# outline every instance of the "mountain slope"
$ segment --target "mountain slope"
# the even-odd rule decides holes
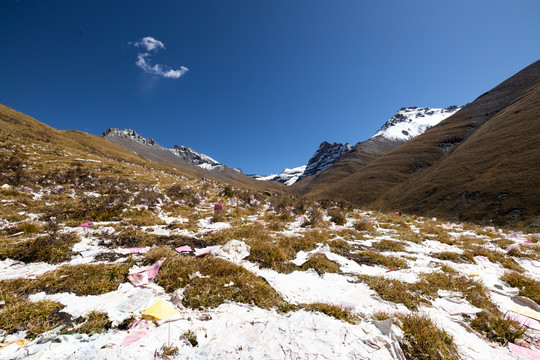
[[[538,187],[539,171],[539,161],[527,151],[522,159],[513,159],[518,163],[511,164],[503,160],[506,156],[524,151],[517,143],[527,144],[533,153],[539,150],[537,138],[540,108],[536,105],[534,85],[540,80],[540,60],[518,73],[464,107],[455,114],[417,137],[359,168],[352,175],[341,177],[327,173],[326,178],[333,176],[336,180],[332,183],[320,182],[303,192],[313,196],[340,197],[358,204],[423,213],[431,213],[462,220],[487,221],[491,220],[503,223],[522,221],[534,222],[540,212]],[[496,205],[499,194],[506,204],[521,204],[515,211],[505,208],[488,208],[487,203]],[[513,104],[528,110],[528,112],[518,109],[526,118],[520,121],[518,115],[505,110]],[[474,178],[484,179],[484,187],[472,182]],[[523,174],[520,181],[510,174],[517,171]],[[332,173],[340,170],[334,168],[336,164],[326,172]],[[482,139],[482,148],[473,144]],[[436,180],[437,186],[429,186],[429,182]],[[471,137],[479,129],[483,129],[478,135]],[[506,210],[509,217],[500,215]],[[349,163],[359,158],[348,158]],[[455,160],[449,158],[455,153]],[[480,163],[486,164],[479,169]]]
[[[192,171],[196,171],[200,176],[214,178],[224,182],[239,186],[261,189],[278,190],[283,185],[275,183],[261,183],[217,161],[206,155],[201,154],[190,148],[176,145],[172,150],[159,145],[155,140],[146,138],[139,134],[134,130],[128,129],[121,130],[116,128],[110,128],[101,135],[101,137],[112,143],[120,146],[143,157],[162,164]]]
[[[382,156],[388,152],[424,132],[444,119],[450,116],[460,109],[458,106],[452,106],[445,108],[430,108],[408,107],[402,108],[384,124],[378,132],[371,138],[358,143],[348,152],[334,161],[328,171],[323,171],[305,179],[292,188],[294,192],[307,193],[313,191],[317,188],[336,181],[355,173],[372,161]]]
[[[323,171],[329,167],[337,160],[347,153],[352,149],[351,145],[347,143],[346,144],[336,143],[331,144],[325,141],[326,142],[321,143],[319,147],[312,157],[309,160],[303,173],[299,178],[300,180],[308,176],[314,175],[319,173]]]

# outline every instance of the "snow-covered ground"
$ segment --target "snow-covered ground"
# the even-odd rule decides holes
[[[373,213],[358,210],[346,212],[345,225],[335,225],[325,209],[320,209],[322,221],[318,232],[305,225],[314,212],[292,213],[295,209],[289,205],[278,211],[269,199],[243,201],[234,197],[226,199],[221,196],[222,185],[201,181],[190,181],[183,187],[197,193],[198,204],[188,207],[163,195],[157,186],[155,192],[164,196],[151,205],[125,203],[129,214],[155,213],[155,223],[132,225],[127,220],[63,225],[60,232],[76,234],[79,241],[73,246],[73,257],[59,264],[15,261],[9,258],[0,261],[0,280],[36,279],[65,265],[106,264],[122,264],[131,257],[129,277],[114,290],[100,295],[83,295],[76,293],[33,293],[27,298],[31,301],[52,300],[65,306],[61,311],[77,320],[93,311],[105,312],[113,328],[97,334],[63,334],[59,327],[32,339],[24,326],[8,331],[0,330],[0,359],[147,359],[163,355],[163,345],[178,349],[178,354],[169,358],[188,359],[405,359],[401,345],[406,334],[392,317],[409,314],[424,314],[451,336],[461,359],[537,359],[540,353],[540,305],[519,297],[519,289],[511,287],[500,278],[510,270],[484,256],[471,256],[468,261],[445,260],[437,254],[466,255],[473,245],[516,263],[529,279],[540,281],[539,235],[492,228],[467,228],[462,225],[422,218]],[[276,291],[292,310],[286,311],[226,300],[218,307],[198,309],[183,306],[182,300],[188,285],[171,293],[158,284],[161,266],[171,260],[166,258],[151,266],[143,266],[142,259],[153,246],[143,246],[139,248],[115,247],[103,240],[115,240],[125,229],[163,237],[168,241],[178,241],[170,248],[187,255],[195,264],[207,257],[216,257],[241,267]],[[477,281],[485,286],[492,302],[502,313],[527,326],[524,339],[507,345],[492,342],[471,328],[470,322],[482,309],[473,306],[459,290],[439,289],[434,298],[425,296],[414,311],[402,303],[385,300],[384,294],[376,292],[362,277],[381,277],[386,280],[414,284],[427,274],[440,273],[443,266],[453,269],[460,276]],[[249,257],[258,241],[266,241],[278,247],[282,239],[301,239],[307,235],[316,237],[310,246],[296,251],[285,263],[293,270],[280,272]],[[77,190],[72,192],[53,186],[49,189],[19,189],[33,199],[79,197],[100,200],[101,193]],[[317,311],[308,311],[304,304],[326,303],[348,311],[357,319],[350,323]],[[24,234],[13,230],[24,221],[11,221],[1,216],[2,241],[28,242]],[[317,256],[337,265],[335,271],[320,272],[304,265]],[[358,261],[360,254],[394,259],[400,265],[384,266],[372,261]],[[39,225],[40,216],[22,204],[18,216]],[[169,313],[161,319],[149,313],[155,304],[162,304]],[[210,277],[202,269],[188,276],[190,280],[205,281]],[[1,202],[3,210],[17,206],[19,196]],[[372,225],[370,230],[357,230],[361,222]],[[122,330],[116,326],[125,321],[130,322],[130,328]],[[278,216],[284,226],[271,229]],[[389,314],[390,320],[380,320],[377,314]],[[262,228],[267,238],[258,238],[257,231]],[[197,241],[203,242],[215,239],[206,246],[197,246]],[[243,231],[254,226],[255,236]],[[194,347],[188,338],[189,334],[198,341]],[[234,237],[220,242],[221,234]],[[104,260],[103,255],[116,255],[112,260]],[[415,241],[406,240],[415,234],[420,237]],[[188,209],[174,213],[181,205]],[[393,250],[379,246],[399,246]],[[223,288],[236,285],[233,280]],[[56,190],[67,194],[54,195]],[[0,313],[5,303],[0,302]]]

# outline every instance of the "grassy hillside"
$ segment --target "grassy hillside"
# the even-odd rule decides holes
[[[296,188],[302,194],[346,199],[356,204],[381,209],[391,209],[412,211],[421,214],[436,214],[445,218],[483,222],[493,221],[500,224],[535,224],[540,213],[537,181],[539,162],[533,154],[540,151],[537,135],[540,109],[537,104],[536,91],[537,83],[540,79],[540,61],[531,65],[466,106],[436,126],[383,156],[370,161],[364,166],[354,165],[362,162],[362,158],[353,153],[325,171],[319,178],[333,180],[317,182],[315,187],[307,181]]]

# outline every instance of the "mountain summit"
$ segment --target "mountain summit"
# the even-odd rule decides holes
[[[349,144],[322,142],[307,164],[291,169],[287,168],[279,174],[261,175],[252,175],[254,179],[265,181],[275,181],[291,185],[307,177],[319,174],[331,166],[345,155],[353,150],[364,152],[370,156],[374,155],[378,156],[421,134],[441,121],[452,115],[461,108],[457,106],[450,106],[445,108],[407,107],[401,108],[393,117],[388,120],[374,136],[367,140],[357,143],[354,147]]]
[[[337,160],[353,148],[350,144],[333,143],[332,145],[324,140],[314,154],[309,160],[308,164],[293,168],[285,168],[280,174],[260,175],[250,175],[255,179],[263,181],[275,181],[283,183],[286,185],[291,185],[300,180],[308,176],[317,174],[326,169],[330,166]]]
[[[458,111],[460,107],[454,105],[446,108],[405,107],[400,109],[392,118],[388,120],[374,136],[380,136],[392,140],[400,140],[407,141],[421,134],[430,128],[436,125],[443,120]]]
[[[202,154],[188,147],[175,145],[173,149],[169,149],[159,145],[155,140],[146,138],[132,129],[121,129],[110,127],[101,136],[101,137],[124,147],[141,155],[146,157],[146,155],[139,150],[138,151],[127,146],[121,139],[126,139],[131,140],[151,150],[152,149],[170,152],[184,161],[189,164],[197,166],[206,170],[218,170],[222,169],[224,165],[204,154]]]

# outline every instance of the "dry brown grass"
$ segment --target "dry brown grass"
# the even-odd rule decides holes
[[[263,279],[255,275],[242,267],[220,259],[209,256],[198,258],[182,256],[171,249],[166,247],[158,247],[145,254],[146,263],[152,263],[163,257],[168,258],[161,267],[158,276],[153,280],[168,292],[172,292],[180,288],[185,288],[183,302],[184,306],[192,308],[212,308],[218,306],[227,300],[256,305],[263,308],[277,307],[286,304],[280,295]],[[195,276],[198,271],[203,277]]]
[[[429,256],[442,260],[451,261],[455,263],[474,263],[473,255],[469,252],[460,253],[447,251],[445,252],[433,253]]]
[[[361,219],[355,221],[353,225],[356,230],[361,231],[374,232],[375,230],[375,226],[371,223],[369,219],[365,218],[361,218]]]
[[[517,338],[522,338],[525,333],[526,328],[518,323],[505,317],[500,313],[494,314],[490,312],[483,311],[475,315],[477,316],[471,321],[470,325],[473,329],[487,337],[490,340],[500,343],[504,346],[510,342],[514,342]]]
[[[519,295],[527,297],[540,304],[540,282],[532,279],[522,274],[515,272],[506,272],[501,278],[501,280],[506,282],[511,286],[519,289]]]
[[[18,330],[27,330],[29,338],[33,338],[38,335],[70,321],[70,316],[59,311],[65,306],[56,302],[46,300],[37,302],[27,301],[22,301],[10,303],[0,308],[0,329],[6,330],[9,334]]]
[[[25,262],[45,262],[54,264],[69,260],[73,256],[72,249],[74,244],[80,241],[78,237],[72,234],[56,233],[52,235],[38,236],[32,239],[15,241],[6,239],[0,239],[0,259],[9,258]]]
[[[320,312],[324,314],[335,318],[352,324],[358,323],[361,319],[356,315],[355,315],[348,309],[335,305],[324,303],[310,303],[308,304],[300,304],[299,307],[309,311]]]
[[[426,359],[441,360],[451,360],[460,358],[452,337],[442,329],[437,326],[428,316],[415,313],[399,316],[400,326],[404,332],[401,347],[407,359],[415,359],[422,360]]]
[[[96,311],[94,310],[85,315],[75,327],[66,329],[69,333],[74,332],[78,333],[82,333],[90,335],[94,334],[101,333],[111,328],[111,322],[108,317],[107,313]]]
[[[53,271],[49,271],[33,280],[20,278],[0,281],[0,297],[7,299],[6,302],[14,300],[26,295],[43,291],[49,294],[64,292],[70,292],[79,295],[97,295],[116,290],[121,283],[125,282],[130,265],[126,264],[115,264],[107,265],[99,264],[97,265],[64,265]]]
[[[354,261],[359,264],[370,265],[379,265],[391,269],[406,268],[408,267],[407,262],[397,257],[391,256],[387,256],[383,255],[377,251],[369,250],[365,250],[353,253],[349,252],[340,252],[339,254],[349,259]]]
[[[422,300],[411,285],[397,280],[388,279],[382,276],[373,276],[363,275],[359,276],[359,280],[365,283],[381,297],[382,299],[396,303],[401,303],[411,310],[416,310]]]
[[[508,269],[520,272],[524,272],[524,269],[513,259],[509,256],[504,253],[488,249],[478,246],[473,246],[468,250],[464,252],[473,256],[483,256],[487,257],[490,261],[494,263],[498,263],[502,266]]]
[[[435,236],[433,237],[429,237],[431,238],[438,241],[442,243],[450,243],[452,242],[447,230],[437,225],[429,223],[425,224],[423,225],[425,226],[420,227],[420,231],[425,234],[430,234]]]
[[[323,275],[325,273],[336,273],[340,271],[339,265],[335,262],[330,260],[323,254],[311,254],[308,259],[300,268],[302,270],[312,269],[316,271],[319,275]]]
[[[382,251],[402,252],[405,251],[405,247],[401,242],[383,239],[379,241],[372,244],[372,247],[377,250]]]
[[[122,223],[127,224],[125,225],[144,226],[162,225],[166,224],[152,211],[148,210],[139,210],[131,209],[123,213],[124,218],[122,219]]]

